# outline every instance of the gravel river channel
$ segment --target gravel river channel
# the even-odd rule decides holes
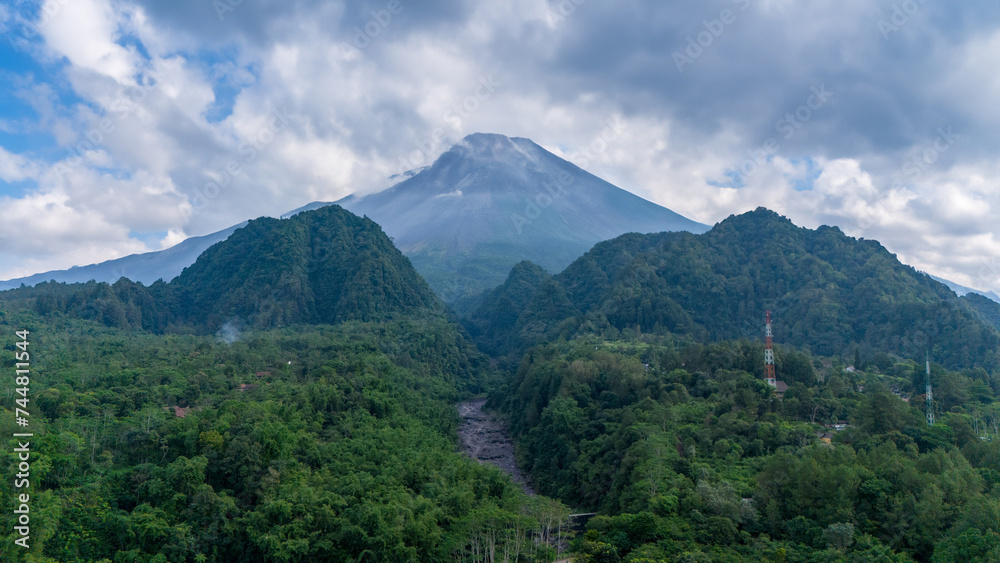
[[[461,442],[462,450],[482,463],[491,463],[510,475],[514,481],[518,482],[529,496],[535,494],[526,477],[517,466],[514,453],[514,446],[504,421],[484,410],[485,399],[480,398],[462,402],[457,405],[458,411],[462,419],[462,423],[458,431]]]

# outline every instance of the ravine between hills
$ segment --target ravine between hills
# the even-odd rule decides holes
[[[483,409],[486,399],[480,398],[461,402],[457,406],[462,423],[458,431],[463,451],[481,463],[491,463],[510,475],[514,481],[520,484],[527,494],[534,496],[534,492],[526,477],[517,466],[514,453],[514,446],[504,421]]]

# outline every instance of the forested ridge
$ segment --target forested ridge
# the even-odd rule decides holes
[[[28,307],[43,315],[62,314],[95,321],[112,327],[158,332],[214,332],[227,323],[260,329],[297,324],[334,323],[353,320],[374,321],[400,314],[428,311],[444,314],[444,306],[377,224],[332,205],[283,220],[268,218],[255,219],[222,242],[212,246],[170,283],[157,282],[148,287],[123,278],[113,285],[102,283],[76,284],[47,283],[0,293],[0,302],[15,307]]]
[[[471,333],[480,337],[480,346],[494,354],[519,356],[528,347],[557,338],[585,334],[612,334],[626,328],[661,334],[686,334],[703,341],[758,337],[764,311],[771,309],[782,324],[784,341],[828,357],[858,350],[868,354],[889,353],[918,360],[928,351],[943,365],[958,368],[978,366],[993,370],[1000,367],[999,305],[974,294],[960,299],[950,289],[899,261],[876,241],[850,238],[835,227],[801,228],[770,210],[762,209],[725,219],[702,236],[688,233],[630,234],[600,243],[561,272],[529,287],[523,283],[521,271],[514,271],[499,294],[520,293],[519,300],[484,300],[465,322]]]
[[[875,241],[853,239],[835,228],[803,229],[765,208],[724,220],[703,236],[686,233],[630,234],[599,244],[563,271],[551,276],[530,264],[518,264],[503,285],[482,297],[463,322],[481,348],[502,359],[513,375],[489,400],[509,418],[523,468],[531,475],[539,492],[599,513],[576,545],[583,561],[1000,561],[1000,368],[999,305],[975,294],[960,298],[943,285],[905,265]],[[790,386],[781,396],[764,383],[763,321],[765,309],[774,312],[778,379]],[[935,425],[926,423],[923,358],[932,358]]]
[[[515,266],[506,283],[469,302],[463,328],[376,224],[332,206],[281,220],[257,219],[205,253],[170,284],[47,284],[0,293],[0,340],[13,367],[16,329],[31,331],[32,550],[15,547],[11,500],[0,517],[4,527],[3,561],[199,562],[204,561],[552,561],[567,548],[577,562],[740,561],[813,562],[1000,562],[1000,306],[972,295],[963,298],[898,261],[877,242],[852,239],[834,228],[802,229],[766,209],[730,218],[707,233],[630,234],[599,244],[556,276],[527,261]],[[458,452],[456,402],[477,395],[510,423],[519,461],[540,496],[528,497],[507,475]],[[764,382],[763,312],[773,310],[777,377],[789,387],[780,395]],[[15,381],[3,379],[0,430],[14,434]],[[931,358],[935,424],[925,421],[924,357]],[[573,512],[598,512],[570,543],[560,543]],[[7,440],[5,471],[16,473],[15,441]],[[1,498],[14,499],[13,479],[0,480]]]
[[[31,415],[31,550],[14,545],[14,479],[0,480],[4,502],[2,560],[59,562],[344,561],[482,561],[488,557],[551,561],[557,551],[544,540],[570,510],[547,498],[530,498],[501,471],[458,453],[456,401],[495,388],[499,375],[488,357],[477,350],[409,263],[375,223],[332,206],[284,220],[258,219],[211,248],[171,283],[47,284],[0,293],[0,342],[13,363],[16,331],[29,330],[32,373],[25,404]],[[3,378],[0,425],[8,437],[15,433],[15,378]],[[4,471],[17,472],[16,442],[6,439]]]
[[[969,293],[962,297],[963,301],[980,314],[983,319],[991,324],[1000,331],[1000,304],[984,296],[973,293]]]

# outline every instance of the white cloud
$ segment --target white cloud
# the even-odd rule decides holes
[[[10,257],[2,261],[3,267],[0,274],[4,279],[20,277],[43,271],[75,265],[84,265],[146,250],[142,243],[129,239],[127,228],[104,220],[92,213],[75,209],[65,193],[55,191],[21,198],[5,198],[1,200],[6,220],[0,224],[0,253]],[[30,224],[30,231],[24,228]]]
[[[124,15],[120,10],[121,6],[112,5],[109,0],[46,0],[41,7],[42,17],[40,29],[48,47],[57,54],[66,57],[74,67],[91,71],[114,79],[121,84],[129,84],[133,79],[139,58],[135,50],[116,43],[120,33],[119,28]]]
[[[166,249],[175,246],[188,238],[186,234],[182,231],[170,229],[165,237],[160,242],[160,249]]]
[[[10,153],[2,147],[0,147],[0,180],[7,182],[19,182],[33,177],[38,174],[39,168],[38,164],[20,155]]]
[[[105,151],[88,151],[77,162],[63,161],[61,166],[46,168],[17,155],[0,150],[0,170],[4,180],[31,179],[40,187],[23,196],[0,198],[0,206],[4,211],[4,220],[0,225],[0,255],[7,256],[0,261],[0,278],[7,279],[49,270],[93,263],[154,249],[129,236],[131,232],[141,233],[164,230],[181,223],[190,206],[167,180],[140,171],[128,179],[95,169],[110,164],[110,158]],[[14,178],[6,173],[8,159],[17,169]]]

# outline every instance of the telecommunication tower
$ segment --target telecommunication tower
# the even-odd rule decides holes
[[[777,387],[777,383],[775,373],[771,318],[771,313],[768,309],[766,312],[765,339],[765,377],[767,384],[775,388]]]
[[[929,358],[929,353],[926,358],[926,374],[925,381],[926,403],[926,416],[928,425],[933,425],[935,421],[933,409],[933,394],[931,382]]]

